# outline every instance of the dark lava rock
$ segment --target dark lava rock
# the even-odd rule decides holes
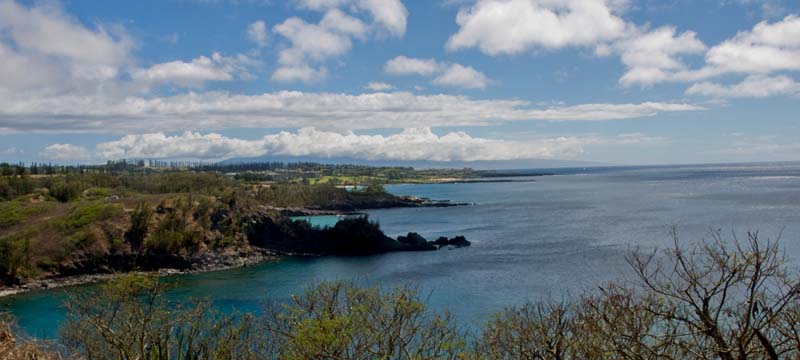
[[[464,236],[457,236],[449,239],[446,237],[440,237],[436,240],[431,243],[441,248],[446,246],[459,248],[464,247],[470,246],[471,242],[467,240]]]
[[[319,228],[310,226],[307,222],[299,221],[292,221],[286,217],[282,218],[271,218],[267,216],[253,217],[248,221],[247,236],[251,245],[280,252],[285,254],[300,255],[343,255],[352,256],[376,254],[398,251],[423,251],[436,250],[444,246],[460,247],[470,245],[464,237],[446,238],[442,244],[428,241],[420,235],[412,232],[394,239],[385,235],[377,223],[371,222],[366,216],[342,219],[332,227]]]
[[[406,236],[398,236],[397,241],[403,244],[416,245],[425,245],[429,242],[423,237],[417,233],[413,232],[409,232]]]

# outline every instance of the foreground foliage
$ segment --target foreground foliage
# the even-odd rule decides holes
[[[226,315],[214,310],[206,301],[191,306],[169,304],[163,297],[163,286],[154,278],[133,276],[124,278],[102,287],[101,291],[80,294],[67,303],[68,319],[63,331],[63,341],[84,359],[243,359],[257,358],[258,343],[251,316]]]
[[[92,293],[81,295],[69,302],[70,315],[63,337],[75,356],[93,359],[109,358],[132,359],[214,359],[218,358],[309,359],[606,359],[781,359],[800,358],[800,279],[787,266],[777,241],[761,241],[756,233],[749,233],[746,239],[725,239],[720,232],[714,232],[710,240],[686,248],[676,240],[673,248],[659,252],[631,251],[627,258],[633,272],[632,280],[604,285],[577,298],[511,307],[494,316],[479,333],[471,335],[448,314],[430,311],[414,287],[400,287],[388,290],[356,287],[345,283],[324,283],[308,289],[285,304],[270,305],[261,316],[215,313],[208,304],[168,304],[163,297],[164,286],[152,278],[125,278]]]
[[[383,292],[378,288],[360,288],[338,283],[327,283],[308,289],[303,296],[295,296],[290,303],[268,311],[263,320],[272,357],[283,359],[455,359],[466,352],[466,343],[453,318],[448,314],[430,314],[416,289],[408,287],[400,287]]]

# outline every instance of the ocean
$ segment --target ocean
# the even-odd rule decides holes
[[[547,301],[573,297],[614,280],[624,280],[631,275],[625,260],[625,253],[638,249],[649,251],[672,246],[672,229],[676,229],[679,241],[687,245],[709,237],[710,231],[721,230],[726,234],[737,233],[741,238],[749,231],[758,231],[761,238],[775,239],[782,233],[781,242],[790,265],[794,270],[800,263],[800,163],[752,164],[555,169],[557,175],[528,178],[525,182],[406,185],[386,186],[392,193],[475,204],[461,207],[393,209],[369,211],[370,217],[378,222],[388,235],[395,236],[415,231],[430,239],[440,236],[465,235],[473,244],[467,248],[426,252],[395,253],[364,257],[291,258],[251,267],[202,274],[182,275],[167,278],[176,285],[167,295],[176,300],[209,299],[224,310],[259,311],[267,302],[285,301],[311,284],[327,280],[344,280],[366,285],[377,284],[388,287],[404,284],[417,286],[433,310],[449,309],[465,327],[478,327],[498,310],[530,301]],[[65,315],[60,304],[74,288],[29,293],[0,299],[0,310],[14,314],[20,326],[31,335],[43,338],[54,338]]]

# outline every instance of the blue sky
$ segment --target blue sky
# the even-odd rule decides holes
[[[558,159],[623,164],[646,164],[800,160],[800,79],[800,1],[762,0],[639,1],[633,0],[296,0],[24,1],[0,0],[0,91],[0,161],[100,162],[119,158],[148,158],[216,160],[249,157],[347,158],[388,161],[488,161]]]

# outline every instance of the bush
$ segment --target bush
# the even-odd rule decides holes
[[[66,181],[62,179],[58,179],[49,184],[47,187],[49,191],[49,195],[51,196],[60,202],[68,202],[77,199],[80,195],[84,187],[80,183],[73,181]]]
[[[17,234],[0,238],[0,275],[4,284],[8,285],[17,283],[20,272],[30,267],[30,241],[28,237],[24,234]]]
[[[152,211],[146,203],[140,202],[131,214],[131,226],[125,234],[125,239],[135,247],[140,247],[143,243],[148,233],[149,223],[152,216]]]
[[[269,358],[296,359],[455,359],[466,350],[466,341],[449,314],[438,315],[430,314],[415,288],[401,287],[385,292],[376,287],[368,288],[359,288],[339,282],[321,284],[306,291],[303,296],[294,296],[291,303],[268,312],[264,319],[271,353]]]
[[[56,223],[64,232],[73,232],[81,229],[93,223],[110,219],[122,214],[123,210],[121,206],[117,204],[91,203],[87,204],[82,204],[74,206],[68,216]]]
[[[24,208],[22,205],[16,202],[7,202],[3,203],[0,203],[0,229],[7,227],[15,225],[25,220],[29,214],[33,212],[33,209]]]
[[[68,316],[61,334],[65,343],[83,359],[245,359],[260,358],[257,354],[259,350],[257,337],[251,316],[224,315],[212,309],[206,301],[190,306],[167,303],[163,297],[164,287],[156,278],[128,276],[102,286],[99,290],[80,293],[74,296],[67,302]]]
[[[27,176],[18,176],[14,175],[12,176],[8,176],[0,177],[0,200],[11,200],[15,198],[32,192],[35,187],[35,181]]]
[[[158,194],[169,193],[195,193],[211,195],[215,195],[220,194],[227,189],[237,187],[237,182],[224,176],[214,173],[175,172],[177,173],[163,173],[140,175],[126,175],[119,178],[122,184],[128,189],[144,193]]]
[[[553,303],[551,304],[527,304],[523,306],[509,308],[497,315],[486,324],[483,334],[475,348],[476,357],[488,359],[576,359],[582,357],[576,356],[574,329],[575,323],[573,309],[568,303]]]
[[[164,254],[180,254],[185,252],[194,253],[198,251],[204,239],[202,231],[189,226],[184,216],[173,209],[161,220],[152,234],[146,238],[143,244],[143,248],[152,252]]]

